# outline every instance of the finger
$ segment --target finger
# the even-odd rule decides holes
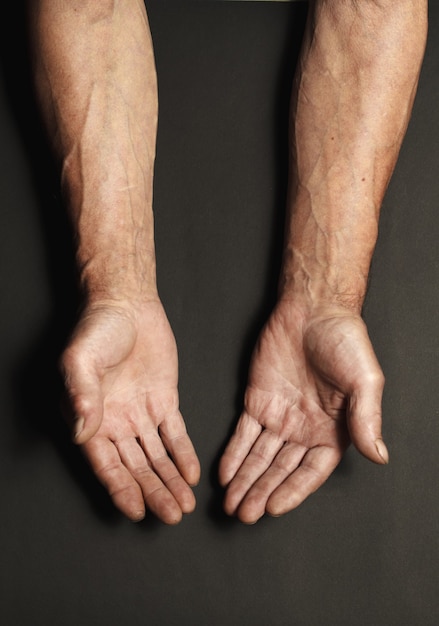
[[[75,443],[83,444],[91,439],[97,432],[101,424],[103,412],[103,401],[100,382],[93,365],[89,362],[73,347],[68,347],[61,358],[61,367],[70,404],[70,409],[73,415],[73,434]]]
[[[358,450],[368,459],[379,464],[387,464],[389,460],[389,455],[386,447],[382,439],[382,396],[384,384],[384,378],[380,371],[369,377],[368,381],[359,390],[352,393],[349,402],[347,422],[351,439]]]
[[[147,507],[160,519],[165,523],[170,524],[176,524],[181,520],[182,512],[180,505],[164,483],[157,474],[145,455],[144,451],[135,438],[128,437],[116,442],[117,449],[121,460],[133,478],[140,487]]]
[[[164,444],[167,450],[172,457],[178,469],[183,477],[189,485],[197,485],[200,479],[200,464],[192,442],[188,436],[183,418],[180,412],[169,416],[159,427],[159,431]]]
[[[223,487],[229,484],[244,461],[262,430],[261,425],[253,418],[248,413],[244,412],[238,422],[235,432],[232,436],[221,459],[219,469],[219,477],[220,483]]]
[[[238,518],[243,522],[249,524],[254,523],[264,515],[268,499],[278,486],[284,482],[287,478],[299,465],[307,451],[307,447],[294,443],[286,443],[279,452],[271,465],[267,470],[254,484],[249,490],[241,503],[237,512]]]
[[[340,461],[342,453],[339,449],[323,446],[313,448],[307,452],[298,468],[272,493],[267,502],[266,509],[267,513],[274,516],[279,516],[295,508],[303,502],[308,496],[319,488],[328,478]]]
[[[183,513],[189,513],[193,511],[195,507],[195,498],[192,490],[175,465],[168,455],[166,450],[156,430],[142,434],[139,438],[140,443],[143,454],[154,471],[178,503]]]
[[[254,444],[249,453],[234,477],[228,487],[224,502],[224,509],[227,514],[232,515],[235,513],[241,502],[249,490],[270,465],[277,454],[284,444],[283,440],[277,435],[268,430],[264,430],[260,435]]]
[[[86,444],[81,447],[97,477],[106,489],[111,497],[114,504],[123,514],[133,521],[139,521],[144,518],[145,514],[144,500],[141,488],[127,469],[122,463],[118,452],[113,443],[109,440],[105,438],[94,438]]]

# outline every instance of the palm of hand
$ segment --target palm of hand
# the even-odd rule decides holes
[[[254,522],[266,512],[278,515],[294,508],[323,483],[339,462],[349,442],[346,418],[362,391],[362,385],[366,379],[379,387],[381,383],[380,370],[361,319],[345,310],[333,310],[307,321],[290,302],[280,301],[261,335],[252,359],[244,409],[234,434],[226,450],[220,466],[220,477],[223,484],[228,485],[224,509],[229,513],[237,513],[242,521]]]
[[[181,513],[191,511],[195,504],[192,492],[187,484],[198,481],[199,465],[178,408],[177,375],[177,353],[174,337],[160,302],[148,302],[133,314],[131,309],[129,315],[123,308],[105,306],[96,308],[84,315],[64,356],[67,385],[76,414],[83,417],[91,432],[79,435],[79,444],[84,437],[83,449],[96,474],[108,490],[115,504],[132,519],[140,519],[144,514],[144,501],[163,521],[171,523],[179,521]]]

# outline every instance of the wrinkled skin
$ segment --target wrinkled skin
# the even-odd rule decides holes
[[[95,305],[85,312],[63,357],[66,385],[77,420],[77,430],[86,424],[76,437],[97,476],[109,492],[115,505],[132,520],[141,520],[145,514],[145,505],[163,521],[170,524],[179,522],[183,513],[191,512],[195,506],[195,499],[189,486],[199,482],[199,464],[178,408],[176,343],[161,303],[157,299],[135,307],[117,303]]]
[[[220,480],[226,487],[225,512],[237,515],[243,522],[254,523],[266,512],[272,515],[280,515],[296,507],[325,481],[337,465],[351,440],[366,457],[378,463],[388,462],[387,452],[381,439],[381,402],[384,379],[370,342],[364,322],[359,316],[342,307],[324,308],[310,316],[303,313],[290,301],[281,299],[261,334],[252,359],[244,409],[220,464]]]

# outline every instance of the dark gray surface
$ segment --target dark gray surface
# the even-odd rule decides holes
[[[3,77],[0,96],[1,272],[2,314],[0,363],[1,539],[0,622],[6,626],[194,625],[199,626],[390,626],[437,625],[439,618],[437,565],[439,557],[438,499],[439,379],[437,317],[439,293],[438,148],[439,5],[431,3],[430,41],[412,121],[384,206],[365,314],[387,381],[384,404],[385,432],[392,458],[388,468],[374,467],[352,450],[327,484],[294,512],[280,519],[264,519],[251,528],[225,518],[220,509],[221,494],[215,479],[218,454],[238,414],[251,347],[271,303],[277,274],[285,187],[286,112],[295,55],[306,11],[304,3],[171,3],[157,0],[148,3],[160,78],[160,118],[155,201],[160,290],[177,337],[181,369],[181,405],[205,471],[196,492],[199,508],[177,528],[165,527],[151,519],[134,526],[115,513],[74,447],[70,445],[59,415],[56,356],[72,322],[76,305],[68,234],[50,163],[36,129],[26,82],[16,8],[3,20],[1,46]]]

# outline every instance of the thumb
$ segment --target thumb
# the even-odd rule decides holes
[[[103,412],[103,401],[98,378],[93,366],[89,364],[74,350],[67,349],[61,360],[61,370],[64,375],[65,385],[68,398],[68,405],[67,409],[72,426],[74,442],[78,444],[86,443],[95,434],[101,425]]]
[[[367,384],[363,384],[360,388],[354,391],[350,397],[348,409],[348,426],[351,439],[353,443],[360,453],[373,462],[380,464],[387,464],[389,461],[389,454],[382,438],[382,434],[381,430],[382,426],[382,396],[384,384],[384,378],[381,372],[369,380]]]

